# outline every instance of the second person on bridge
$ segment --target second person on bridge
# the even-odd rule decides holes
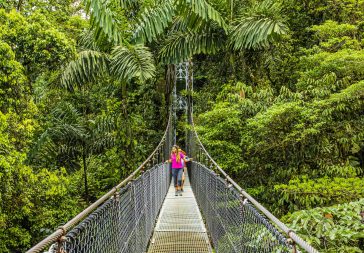
[[[172,163],[172,175],[174,183],[175,189],[175,196],[182,196],[181,186],[182,182],[182,180],[183,168],[185,163],[184,158],[185,160],[185,155],[181,152],[179,150],[178,146],[174,145],[172,148],[170,159],[166,161]]]

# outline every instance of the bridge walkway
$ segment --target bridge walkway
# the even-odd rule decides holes
[[[212,249],[209,240],[204,223],[189,181],[188,175],[186,175],[183,196],[175,196],[175,190],[172,182],[169,188],[168,192],[161,209],[148,250],[148,253],[200,253],[211,253]]]

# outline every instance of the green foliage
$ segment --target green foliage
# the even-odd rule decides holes
[[[146,8],[141,15],[135,30],[134,37],[139,41],[145,42],[146,41],[151,42],[157,38],[157,36],[162,34],[172,21],[175,14],[179,15],[182,20],[191,24],[191,19],[199,19],[206,22],[213,21],[225,30],[227,30],[227,26],[224,20],[218,11],[216,11],[206,0],[174,0],[176,1],[166,0],[151,8]]]
[[[329,253],[338,252],[362,252],[363,248],[363,245],[360,246],[360,240],[363,240],[364,236],[364,224],[362,223],[360,213],[364,205],[364,198],[358,201],[329,207],[298,211],[286,216],[283,220],[288,222],[289,227],[295,231],[317,249],[321,252]]]
[[[94,82],[108,71],[108,61],[109,63],[108,55],[104,54],[101,52],[89,50],[84,51],[80,52],[77,59],[69,62],[67,66],[62,73],[61,82],[63,86],[72,91],[76,87],[82,87],[85,83]]]
[[[227,28],[227,26],[224,20],[218,11],[217,11],[205,0],[178,0],[177,3],[178,7],[181,9],[181,13],[186,14],[192,11],[194,13],[203,20],[205,21],[209,21],[210,20],[216,22],[216,24],[223,28],[225,31]]]
[[[358,33],[358,27],[354,25],[350,24],[338,24],[336,21],[328,20],[326,22],[320,25],[315,25],[311,27],[311,30],[315,32],[315,36],[321,41],[326,40],[337,37],[345,37],[343,36],[355,37]]]
[[[222,41],[221,34],[217,31],[212,31],[208,28],[205,30],[194,32],[177,32],[168,37],[163,47],[160,51],[160,57],[162,62],[167,63],[176,63],[185,61],[189,58],[195,54],[203,53],[207,53],[212,54],[218,51],[223,44],[223,39]]]
[[[201,138],[210,153],[223,168],[261,201],[267,205],[279,215],[303,209],[340,204],[359,199],[364,196],[362,158],[364,125],[363,110],[364,81],[351,84],[347,79],[338,80],[335,74],[330,74],[318,80],[308,80],[299,82],[300,91],[293,92],[282,85],[278,95],[264,88],[253,88],[241,83],[234,85],[224,85],[217,97],[217,104],[209,111],[200,115],[196,121]],[[328,231],[323,242],[319,233],[309,231],[305,237],[321,251],[328,252],[335,252],[335,239],[342,237],[337,245],[345,252],[360,252],[356,228],[344,225],[335,231],[335,235],[328,236]],[[293,229],[305,232],[299,216]],[[308,214],[304,221],[309,224],[313,222],[314,216]],[[312,225],[312,230],[316,231],[316,225]],[[354,79],[359,76],[348,74]]]
[[[246,12],[241,18],[236,21],[237,25],[233,29],[231,33],[231,42],[235,50],[239,50],[244,48],[248,49],[252,48],[257,49],[264,47],[268,47],[270,43],[274,42],[280,35],[287,33],[288,28],[284,23],[283,18],[279,15],[282,11],[282,7],[281,3],[269,0],[267,0],[260,2],[256,2],[253,7]]]
[[[197,131],[203,136],[203,143],[208,144],[210,154],[218,161],[226,161],[220,164],[225,168],[233,175],[243,169],[241,164],[237,165],[236,161],[241,160],[241,152],[242,152],[239,141],[236,137],[241,130],[241,121],[240,119],[241,115],[238,110],[227,103],[221,103],[211,111],[205,114],[199,118],[198,123],[202,125],[197,127]]]
[[[112,1],[94,0],[84,0],[84,5],[85,3],[86,11],[91,15],[90,21],[91,25],[95,30],[95,35],[96,39],[102,39],[105,34],[109,41],[113,41],[117,44],[121,42],[122,38],[120,36],[119,21],[116,13],[113,9],[111,5],[112,5]],[[121,4],[125,1],[120,1]]]
[[[159,35],[163,33],[165,28],[167,28],[170,23],[175,13],[175,8],[172,1],[166,0],[162,4],[158,6],[154,6],[150,8],[146,8],[141,15],[135,29],[134,35],[134,39],[141,43],[146,41],[151,42]]]
[[[301,76],[302,79],[309,78],[317,79],[321,78],[327,74],[335,73],[338,79],[340,80],[344,78],[350,78],[351,82],[352,83],[363,79],[364,75],[364,69],[363,65],[364,57],[364,50],[357,51],[355,50],[345,49],[333,53],[325,52],[321,52],[301,58],[301,65],[303,70]]]
[[[309,209],[318,206],[328,206],[340,203],[348,202],[360,199],[364,194],[364,179],[355,177],[351,178],[328,178],[328,177],[311,180],[304,177],[301,179],[296,179],[290,180],[288,185],[276,185],[275,189],[281,196],[278,203],[281,207],[287,205],[289,211],[304,209]]]
[[[3,10],[0,9],[0,38],[8,44],[10,45],[14,52],[16,60],[22,64],[25,73],[31,81],[34,81],[38,74],[46,70],[52,71],[56,70],[70,58],[75,54],[73,41],[67,39],[66,35],[60,32],[47,21],[45,16],[37,12],[32,14],[26,18],[14,11],[7,13]]]
[[[295,37],[299,39],[301,45],[305,44],[311,46],[314,44],[312,40],[311,34],[307,28],[309,28],[314,25],[319,25],[328,20],[345,23],[354,24],[358,21],[362,20],[363,14],[364,1],[360,0],[337,1],[333,0],[329,0],[325,1],[315,0],[307,2],[303,1],[299,2],[292,0],[286,2],[286,12],[289,19],[289,22],[294,29]]]
[[[24,93],[27,88],[23,86],[26,81],[26,77],[23,72],[23,68],[21,64],[15,59],[15,55],[10,46],[6,43],[0,40],[0,111],[7,111],[11,108],[22,107],[24,102]]]
[[[58,172],[51,172],[46,169],[39,169],[38,172],[34,171],[28,166],[23,165],[27,155],[16,150],[14,143],[15,139],[11,134],[10,128],[14,125],[8,123],[14,115],[10,114],[4,114],[0,112],[0,210],[0,252],[16,252],[23,251],[28,248],[36,241],[43,237],[59,225],[61,221],[66,221],[76,213],[79,209],[75,206],[78,200],[75,194],[71,194],[76,192],[71,183],[71,180],[63,169]],[[23,128],[23,131],[33,132],[32,128]],[[17,127],[21,127],[20,123]]]
[[[195,113],[201,113],[195,120],[204,144],[220,165],[244,187],[279,216],[305,208],[338,204],[342,205],[293,213],[289,220],[294,228],[323,252],[359,252],[362,235],[354,213],[362,203],[346,203],[363,197],[364,131],[363,6],[364,0],[328,1],[255,1],[180,0],[146,1],[93,0],[77,1],[40,0],[10,1],[0,3],[0,71],[0,252],[21,252],[79,211],[88,200],[94,200],[127,175],[145,158],[158,140],[165,121],[169,93],[173,80],[165,77],[174,71],[170,64],[166,69],[163,64],[190,60],[194,63]],[[250,246],[259,247],[259,241],[268,238],[259,232]],[[235,240],[239,236],[234,230],[225,235]],[[322,211],[331,214],[333,218],[323,217]],[[87,13],[87,17],[79,17],[80,13]],[[79,190],[81,184],[88,193]]]
[[[121,80],[128,81],[133,78],[138,78],[142,82],[146,80],[154,77],[155,73],[155,69],[154,60],[151,52],[145,47],[139,44],[134,46],[120,46],[113,49],[112,56],[112,73],[116,76]]]
[[[268,171],[273,164],[276,169],[272,176],[282,178],[297,173],[309,173],[312,175],[318,174],[314,171],[318,169],[323,169],[322,164],[332,165],[341,162],[346,162],[350,155],[353,145],[362,145],[362,135],[363,119],[359,113],[363,107],[363,81],[349,87],[341,92],[321,101],[304,104],[301,102],[294,102],[282,104],[276,104],[266,111],[249,120],[242,141],[248,156],[254,155],[257,163],[256,166],[261,166],[259,160],[263,159],[270,162],[264,165]],[[347,129],[353,129],[349,133]],[[291,166],[296,167],[293,171]]]

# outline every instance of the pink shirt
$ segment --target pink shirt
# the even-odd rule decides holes
[[[176,156],[175,154],[171,154],[171,157],[170,158],[172,162],[172,169],[184,168],[183,167],[183,158],[186,156],[182,155],[184,154],[180,152],[179,155],[180,153],[180,160],[178,163],[176,160]]]

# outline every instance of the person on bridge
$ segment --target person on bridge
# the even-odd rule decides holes
[[[181,181],[181,186],[180,190],[181,192],[185,191],[183,189],[185,178],[186,173],[187,169],[186,164],[187,160],[187,156],[185,151],[184,151],[179,147],[178,146],[178,151],[182,153],[184,156],[184,160],[182,160],[182,168],[183,166]]]
[[[184,158],[182,162],[183,162],[183,169],[181,185],[181,189],[182,193],[184,191],[183,188],[185,180],[185,179],[187,172],[187,162],[193,161],[192,160],[192,158],[189,158],[186,153],[187,152],[183,151],[180,147],[179,149],[179,153],[180,151],[184,156]]]
[[[185,160],[185,155],[181,152],[179,150],[178,146],[174,145],[172,148],[170,159],[166,161],[173,164],[172,165],[172,174],[174,182],[175,190],[175,196],[182,196],[181,185],[182,181],[182,177],[184,165],[186,161]]]

